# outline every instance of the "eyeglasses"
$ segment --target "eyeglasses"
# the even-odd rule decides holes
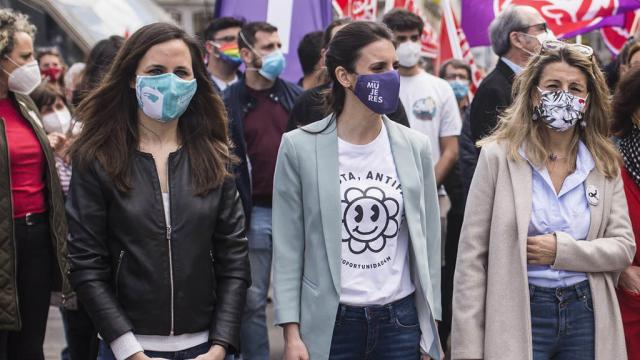
[[[558,40],[545,40],[542,45],[541,52],[546,51],[559,51],[564,48],[569,48],[589,58],[593,56],[594,52],[592,48],[586,45],[570,43],[566,43]]]
[[[543,22],[544,23],[535,24],[516,29],[514,30],[520,32],[528,33],[529,29],[534,28],[535,28],[541,32],[547,32],[548,30],[547,24]]]

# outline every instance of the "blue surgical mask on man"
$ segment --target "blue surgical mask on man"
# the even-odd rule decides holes
[[[280,76],[283,72],[285,68],[286,64],[286,60],[284,55],[280,49],[276,49],[276,50],[266,55],[262,55],[258,52],[251,46],[242,32],[240,32],[240,36],[244,43],[248,45],[249,49],[257,56],[261,58],[262,65],[260,68],[248,67],[245,69],[248,71],[258,71],[259,74],[268,80],[273,81]]]
[[[151,118],[160,122],[169,122],[178,119],[186,110],[197,89],[197,83],[195,79],[189,80],[184,80],[172,73],[166,73],[161,75],[149,76],[138,75],[136,78],[136,94],[139,106],[146,115]]]
[[[448,82],[452,88],[456,98],[459,101],[463,99],[468,95],[469,91],[469,81],[467,80],[449,80]]]
[[[258,73],[270,81],[274,80],[282,74],[286,65],[286,61],[284,56],[281,50],[276,50],[267,55],[262,57],[262,67],[258,71]]]

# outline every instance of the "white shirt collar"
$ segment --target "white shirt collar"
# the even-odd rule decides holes
[[[517,75],[518,75],[524,71],[524,68],[516,64],[510,60],[504,57],[501,57],[500,59],[511,68],[512,71]]]

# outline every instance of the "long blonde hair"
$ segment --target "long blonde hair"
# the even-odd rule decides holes
[[[588,99],[583,119],[585,126],[577,126],[567,131],[573,131],[570,157],[571,171],[575,170],[575,162],[577,155],[579,139],[583,141],[594,159],[596,168],[601,174],[609,178],[615,178],[619,172],[619,156],[613,144],[608,138],[611,110],[605,78],[596,63],[590,58],[568,46],[554,51],[546,50],[531,59],[525,70],[516,79],[513,89],[513,104],[500,116],[495,132],[490,136],[477,142],[479,147],[491,142],[507,142],[508,156],[514,160],[523,160],[518,152],[523,144],[526,157],[537,167],[543,167],[551,154],[544,136],[544,124],[540,121],[533,121],[533,110],[539,95],[537,88],[543,71],[549,64],[563,62],[580,70],[587,78]]]

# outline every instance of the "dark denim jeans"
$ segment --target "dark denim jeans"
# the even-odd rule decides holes
[[[183,360],[194,359],[198,356],[207,353],[211,347],[209,343],[204,343],[197,346],[180,351],[172,352],[144,351],[145,355],[151,358],[157,358],[173,360]],[[109,346],[104,341],[100,341],[100,345],[98,359],[101,360],[116,360],[114,355]]]
[[[420,343],[421,333],[413,295],[411,295],[402,299],[386,305],[378,306],[357,307],[340,304],[339,306],[332,338],[329,360],[386,360],[391,359],[416,360],[420,359]]]
[[[533,360],[571,360],[575,359],[586,360],[594,359],[594,320],[592,299],[588,280],[569,287],[559,288],[546,288],[529,285],[530,292],[533,345]]]

